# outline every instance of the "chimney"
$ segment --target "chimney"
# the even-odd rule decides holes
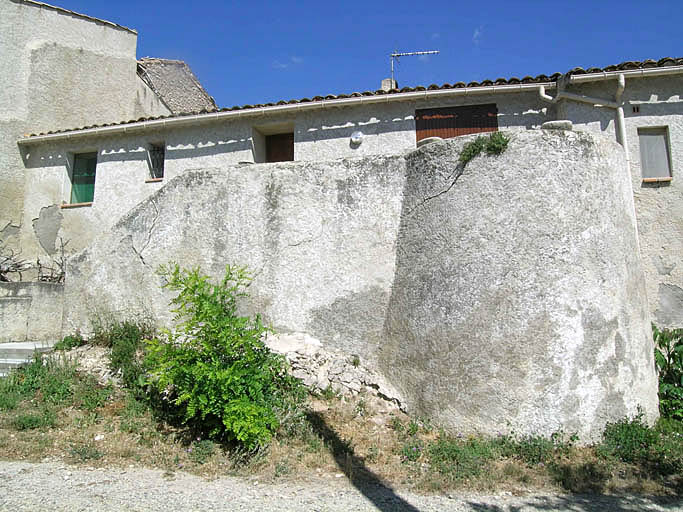
[[[389,91],[393,89],[397,89],[398,85],[396,81],[391,78],[387,78],[382,80],[381,85],[381,90],[385,91]]]

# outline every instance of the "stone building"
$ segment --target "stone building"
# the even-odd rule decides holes
[[[59,240],[68,240],[69,261],[64,292],[43,293],[29,286],[13,292],[21,301],[5,300],[0,286],[0,318],[5,336],[47,340],[88,326],[88,309],[96,305],[120,314],[145,309],[161,323],[168,320],[167,298],[154,268],[172,258],[218,276],[226,263],[244,263],[257,270],[250,303],[281,331],[356,355],[384,375],[410,410],[438,417],[443,424],[467,430],[491,431],[502,416],[520,433],[576,428],[584,439],[595,438],[604,424],[644,407],[649,421],[656,417],[656,384],[649,324],[683,326],[683,145],[683,58],[626,62],[604,68],[574,69],[562,74],[400,88],[386,79],[379,90],[219,109],[184,62],[135,57],[136,33],[131,29],[31,0],[0,0],[0,40],[4,69],[0,93],[0,239],[30,260],[56,254]],[[462,169],[456,155],[475,134],[500,130],[510,137],[510,154],[497,161],[481,159]],[[41,331],[32,320],[39,303],[58,321]],[[82,81],[83,70],[96,66],[103,71]],[[496,356],[480,358],[476,347]],[[30,309],[20,314],[19,301]]]

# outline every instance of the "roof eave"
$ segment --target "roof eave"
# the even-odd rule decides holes
[[[326,100],[226,111],[197,114],[106,126],[26,137],[17,141],[21,146],[66,140],[80,139],[86,137],[115,135],[184,126],[190,124],[200,124],[243,117],[253,117],[328,108],[338,108],[369,104],[430,99],[443,97],[506,93],[528,92],[537,90],[540,84],[549,89],[555,87],[555,82],[541,82],[530,84],[497,85],[465,88],[430,90]]]

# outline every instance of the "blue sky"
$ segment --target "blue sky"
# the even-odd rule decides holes
[[[680,1],[522,1],[460,2],[456,1],[294,2],[235,2],[171,0],[46,0],[55,5],[124,25],[138,31],[138,57],[150,56],[185,60],[220,107],[377,89],[390,72],[389,54],[394,51],[440,50],[440,55],[402,58],[395,71],[399,86],[437,84],[568,71],[575,66],[600,67],[628,60],[683,56]]]

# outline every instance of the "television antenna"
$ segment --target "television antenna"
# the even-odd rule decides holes
[[[394,83],[394,58],[398,62],[400,57],[409,56],[415,56],[435,54],[439,54],[439,50],[433,51],[427,51],[405,52],[399,52],[395,50],[390,54],[391,66],[391,72],[392,88]]]

